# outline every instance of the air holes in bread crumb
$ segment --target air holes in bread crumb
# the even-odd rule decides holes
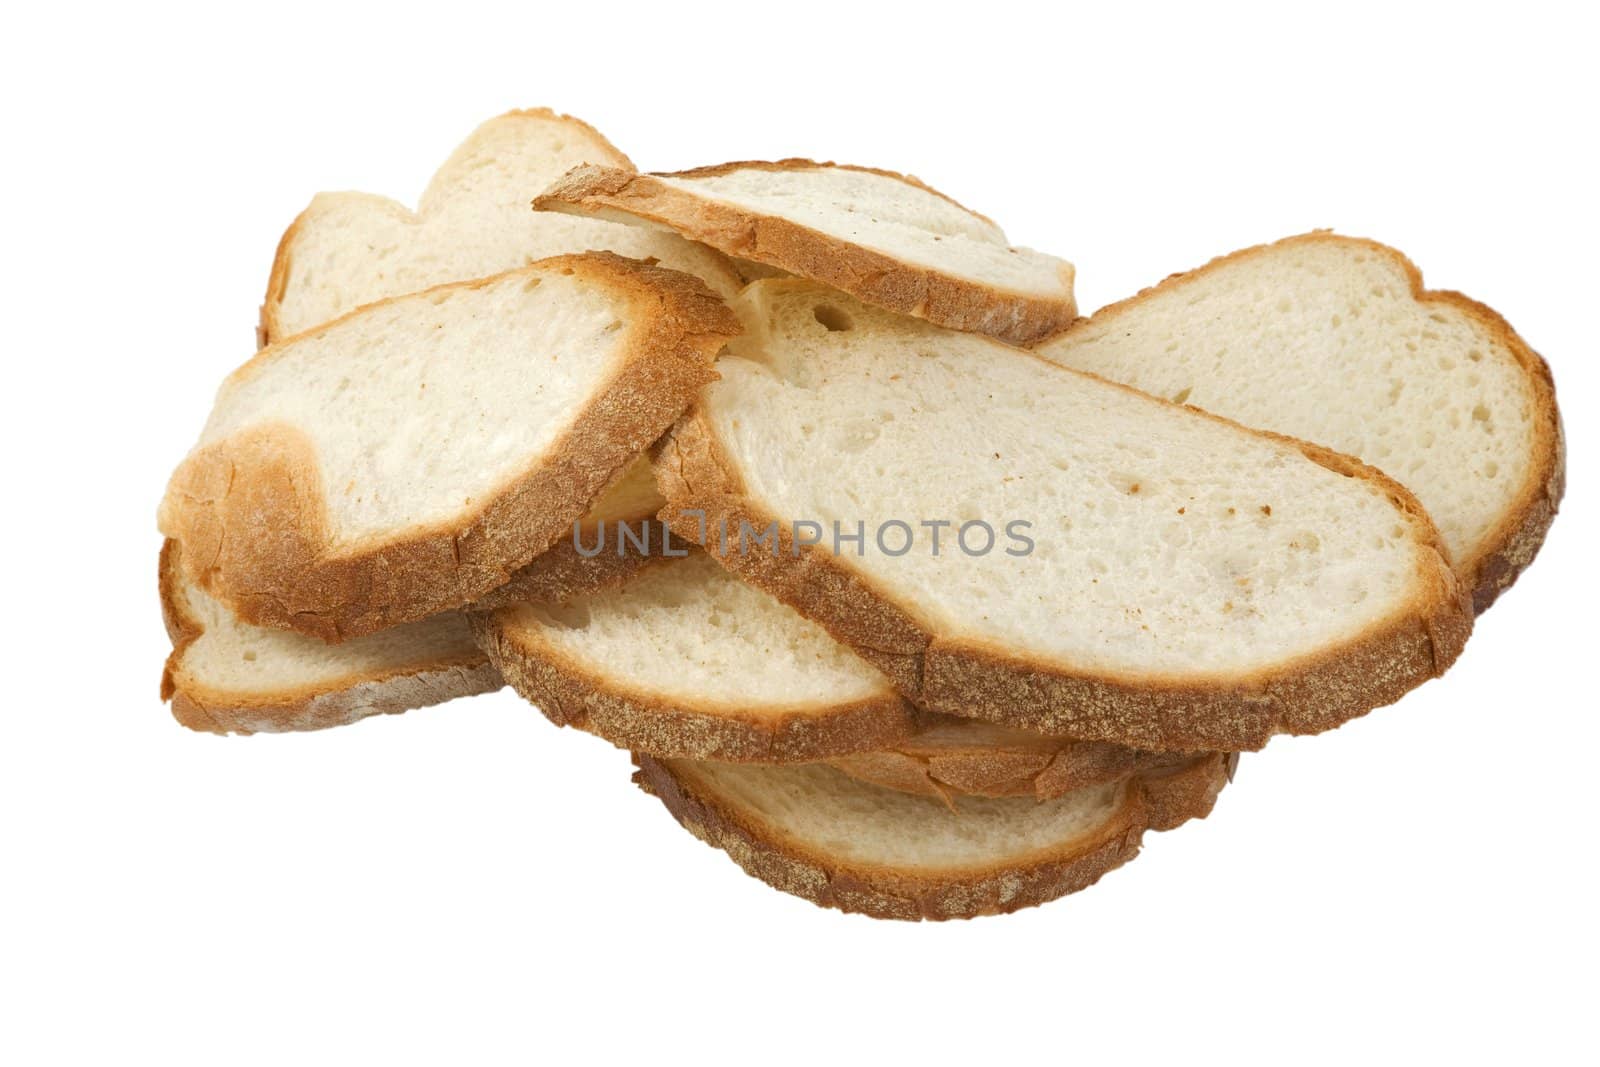
[[[526,280],[523,286],[523,293],[531,292],[541,284],[543,279],[539,276],[533,276]]]
[[[839,332],[848,331],[853,328],[853,322],[849,315],[842,310],[831,305],[819,304],[814,307],[814,316],[817,322],[830,332]]]

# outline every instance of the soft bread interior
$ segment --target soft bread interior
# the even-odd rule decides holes
[[[730,708],[744,718],[829,712],[864,700],[892,698],[892,691],[885,677],[817,626],[765,593],[734,578],[698,550],[685,557],[656,562],[622,585],[557,605],[522,604],[499,611],[495,619],[507,637],[604,685],[646,703],[667,703],[694,709]]]
[[[1036,852],[1069,850],[1076,841],[1089,841],[1114,822],[1127,799],[1128,782],[1092,786],[1054,799],[955,797],[952,808],[942,801],[861,782],[831,767],[815,764],[769,767],[672,760],[663,762],[695,789],[706,791],[742,819],[761,823],[768,835],[789,847],[825,856],[831,861],[888,868],[919,875],[986,868],[1015,862]]]
[[[1351,640],[1436,594],[1439,561],[1427,522],[1397,506],[1393,488],[1313,462],[1296,443],[1273,440],[1053,365],[993,342],[877,311],[834,292],[792,281],[762,281],[747,288],[746,316],[762,316],[760,359],[724,358],[720,380],[702,393],[703,415],[755,505],[784,521],[807,520],[875,531],[894,521],[909,524],[923,542],[903,555],[849,550],[840,563],[915,612],[932,632],[1079,669],[1141,679],[1234,677]],[[983,530],[974,527],[974,555],[954,545],[957,526],[976,519],[988,522],[997,539],[985,555]],[[930,552],[922,521],[948,521],[941,554]],[[1026,521],[1031,553],[1004,532],[1016,520]]]
[[[1047,358],[1258,427],[1301,437],[1362,458],[1408,486],[1429,512],[1457,564],[1475,558],[1526,484],[1535,452],[1537,408],[1532,383],[1501,332],[1455,303],[1416,300],[1409,266],[1398,254],[1367,242],[1313,234],[1235,255],[1113,307],[1036,349]]]
[[[531,198],[571,168],[585,162],[632,169],[628,159],[584,123],[546,111],[508,113],[484,124],[465,141],[435,175],[415,214],[393,200],[361,193],[321,194],[303,213],[286,239],[275,293],[268,293],[274,341],[326,322],[364,304],[450,282],[480,278],[525,266],[550,255],[605,249],[634,258],[656,258],[662,265],[697,275],[726,296],[736,291],[740,281],[721,255],[676,236],[598,220],[532,211]]]
[[[708,172],[657,176],[664,185],[756,214],[780,217],[850,244],[1007,292],[1055,299],[1070,294],[1071,266],[1064,261],[1026,249],[1011,247],[998,226],[935,192],[899,176],[838,166],[790,164],[769,167],[741,164]]]
[[[287,425],[308,444],[319,465],[331,547],[340,548],[395,529],[423,527],[459,516],[554,448],[636,345],[628,294],[613,285],[597,285],[581,274],[550,268],[394,299],[265,351],[226,380],[200,442],[201,448],[253,428]]]
[[[228,693],[250,703],[271,703],[304,691],[323,691],[449,663],[480,664],[484,661],[461,614],[449,612],[333,645],[314,637],[242,623],[222,604],[186,579],[179,568],[175,576],[175,594],[182,598],[181,610],[199,633],[183,650],[177,668],[186,679],[212,693]]]

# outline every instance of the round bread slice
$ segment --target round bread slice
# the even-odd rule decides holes
[[[1168,768],[1187,762],[1191,757],[1181,754],[1147,752],[1118,745],[1050,736],[951,715],[928,713],[917,734],[888,748],[833,758],[829,764],[863,781],[947,801],[957,795],[1051,799],[1079,789],[1118,780],[1133,773]]]
[[[776,162],[738,162],[674,173],[640,174],[625,168],[588,165],[574,169],[535,200],[536,208],[667,228],[740,260],[821,282],[875,305],[955,329],[987,334],[1014,343],[1028,343],[1064,327],[1075,318],[1072,265],[1053,257],[1010,245],[998,226],[915,179],[888,171],[792,159]]]
[[[954,797],[949,808],[941,800],[865,783],[825,764],[762,767],[637,756],[636,783],[662,801],[678,822],[700,839],[724,851],[749,874],[781,890],[825,906],[891,920],[949,919],[1010,912],[1084,889],[1137,854],[1145,830],[1163,830],[1208,814],[1232,770],[1232,757],[1211,753],[1174,768],[1149,771],[1048,799]]]
[[[197,731],[244,734],[311,730],[349,724],[375,714],[400,712],[501,688],[501,678],[474,643],[464,616],[451,612],[333,646],[308,636],[248,625],[186,579],[178,562],[179,546],[169,539],[163,546],[160,559],[160,590],[163,615],[173,647],[164,667],[161,692],[179,723]]]
[[[605,252],[550,259],[521,271],[381,301],[264,350],[225,381],[199,443],[174,474],[159,515],[162,532],[181,541],[189,575],[248,622],[341,641],[466,604],[506,583],[514,572],[561,539],[624,469],[670,426],[701,386],[716,378],[712,360],[740,327],[730,310],[700,280]]]
[[[910,737],[916,726],[916,714],[879,671],[772,597],[734,578],[697,550],[684,557],[659,560],[616,587],[556,605],[526,603],[472,616],[479,643],[509,683],[556,724],[575,726],[623,747],[658,755],[734,761],[779,762],[807,761],[888,746]]]
[[[1058,365],[994,341],[890,314],[802,280],[753,282],[740,297],[751,332],[652,455],[672,528],[856,649],[919,706],[1041,732],[1162,751],[1259,749],[1274,733],[1318,733],[1399,698],[1452,664],[1471,630],[1471,607],[1426,513],[1400,484],[1351,458],[1305,442],[1258,432]]]
[[[1414,492],[1435,523],[1478,612],[1486,609],[1533,559],[1552,521],[1565,484],[1562,432],[1550,369],[1499,314],[1459,294],[1425,290],[1420,272],[1402,253],[1375,242],[1318,231],[1233,253],[1104,309],[1034,350],[1050,360],[1213,412],[1253,427],[1292,435],[1353,455],[1387,472]]]

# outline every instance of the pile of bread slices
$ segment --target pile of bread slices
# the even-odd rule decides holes
[[[1080,320],[1067,262],[1009,245],[998,226],[913,179],[889,172],[792,160],[646,175],[587,124],[546,111],[512,112],[480,126],[439,169],[416,210],[364,193],[320,194],[286,231],[271,271],[256,355],[226,379],[197,444],[173,474],[160,510],[162,602],[173,645],[162,688],[183,725],[223,733],[317,729],[511,686],[552,719],[633,751],[639,783],[692,832],[768,883],[821,904],[897,919],[1005,913],[1083,888],[1136,854],[1143,834],[1207,815],[1241,752],[1280,734],[1321,732],[1394,700],[1451,666],[1474,622],[1537,553],[1563,490],[1562,438],[1549,370],[1496,313],[1457,294],[1428,292],[1403,255],[1371,242],[1316,232],[1228,255]]]

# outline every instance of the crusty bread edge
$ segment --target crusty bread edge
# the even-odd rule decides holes
[[[358,672],[313,686],[296,686],[268,692],[242,692],[207,686],[189,673],[184,663],[186,651],[204,634],[203,624],[189,610],[181,593],[177,542],[168,539],[162,546],[159,564],[159,587],[163,618],[173,647],[164,665],[160,692],[178,722],[193,730],[228,735],[318,729],[349,724],[371,715],[395,713],[499,689],[504,683],[486,657],[475,652],[439,657],[387,671]]]
[[[1527,381],[1535,411],[1533,453],[1527,477],[1499,522],[1488,532],[1471,554],[1452,563],[1471,592],[1475,613],[1484,611],[1511,585],[1536,556],[1553,521],[1565,488],[1565,442],[1550,367],[1497,311],[1456,291],[1427,289],[1420,269],[1403,252],[1376,241],[1318,230],[1246,248],[1216,258],[1199,267],[1172,275],[1126,299],[1108,305],[1077,325],[1096,325],[1139,307],[1148,298],[1198,280],[1219,267],[1287,245],[1321,243],[1357,245],[1391,262],[1408,278],[1412,298],[1418,303],[1450,306],[1474,320],[1511,353]]]
[[[987,866],[923,872],[840,860],[802,845],[763,825],[759,818],[728,803],[681,771],[649,756],[636,754],[636,784],[662,801],[674,818],[695,836],[725,852],[749,874],[778,889],[823,906],[879,918],[905,920],[944,920],[1014,912],[1085,888],[1138,853],[1144,831],[1170,829],[1190,819],[1206,817],[1231,773],[1232,756],[1213,752],[1177,770],[1128,778],[1116,810],[1102,827],[1066,842]]]
[[[613,376],[537,464],[484,495],[459,517],[382,539],[372,538],[337,555],[328,554],[324,497],[316,460],[302,434],[283,424],[262,424],[192,452],[173,476],[162,510],[163,532],[185,544],[184,565],[191,577],[251,624],[295,630],[336,642],[463,605],[505,584],[515,572],[552,545],[585,513],[626,464],[662,435],[702,386],[717,378],[712,363],[725,341],[741,332],[737,318],[702,280],[602,251],[553,257],[524,269],[393,298],[403,302],[450,290],[477,288],[520,275],[582,272],[592,284],[613,289],[633,307]],[[365,311],[359,310],[299,336],[311,337]],[[234,374],[243,374],[277,350],[269,347]]]
[[[954,329],[985,334],[1018,344],[1036,341],[1067,326],[1076,316],[1070,264],[1060,267],[1061,298],[1014,292],[906,262],[777,216],[759,214],[665,185],[654,175],[588,165],[574,169],[534,200],[534,207],[624,221],[637,218],[661,225],[735,258],[748,260],[824,283],[874,305]],[[797,169],[830,166],[801,159],[758,165],[770,169]],[[754,164],[730,164],[662,177],[699,176]],[[904,181],[933,193],[923,183],[886,171],[870,171]]]
[[[1310,460],[1346,476],[1362,478],[1386,495],[1412,526],[1421,549],[1414,597],[1349,642],[1225,684],[1157,677],[1070,673],[992,645],[942,638],[908,606],[901,605],[847,561],[813,545],[797,551],[780,518],[749,494],[698,401],[651,451],[659,486],[669,503],[660,514],[683,538],[699,542],[702,522],[686,518],[684,509],[704,511],[704,529],[738,529],[741,520],[760,530],[777,521],[780,545],[775,553],[707,550],[727,568],[811,618],[886,673],[904,695],[923,707],[1041,732],[1158,751],[1259,750],[1275,733],[1319,733],[1391,702],[1455,662],[1471,630],[1472,614],[1465,587],[1457,582],[1433,523],[1410,493],[1383,473],[1348,456],[1293,438],[1256,431],[1198,409],[1193,414],[1294,447]],[[1169,403],[1114,383],[1106,383],[1158,403]],[[1062,374],[1080,373],[1045,362]]]
[[[858,780],[913,794],[934,797],[949,803],[954,796],[1012,797],[1029,796],[1045,801],[1078,789],[1114,781],[1131,774],[1166,767],[1186,757],[1138,750],[1111,744],[1040,736],[1040,744],[1026,746],[972,745],[918,750],[915,737],[900,745],[831,758],[829,764]]]
[[[882,694],[823,708],[772,709],[761,715],[740,704],[708,701],[691,705],[632,683],[599,665],[588,664],[515,624],[510,609],[492,612],[473,612],[469,616],[475,640],[509,684],[557,726],[572,726],[605,739],[616,746],[658,756],[738,762],[785,763],[806,762],[893,745],[912,736],[919,723],[915,710],[886,684]]]
[[[279,313],[293,263],[294,248],[314,208],[308,205],[286,228],[276,247],[262,304],[260,308],[256,336],[258,350],[286,338],[281,326]],[[431,189],[438,176],[486,124],[508,118],[525,118],[575,124],[611,152],[621,166],[633,168],[633,162],[592,125],[578,118],[542,108],[513,109],[483,123],[464,139],[435,171],[427,187]],[[403,213],[412,223],[421,222],[421,213],[387,197],[380,197],[386,204]]]

